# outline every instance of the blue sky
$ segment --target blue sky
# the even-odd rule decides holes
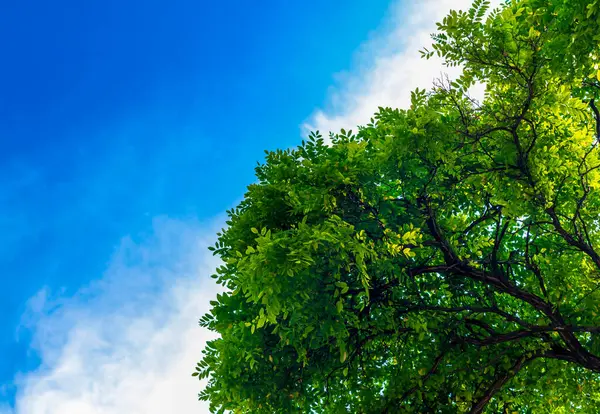
[[[436,18],[454,2],[447,0],[426,0],[418,12],[406,3],[386,0],[270,1],[108,1],[100,2],[1,2],[0,141],[0,269],[3,284],[0,294],[0,408],[20,414],[151,412],[139,406],[112,405],[104,411],[90,411],[61,390],[79,377],[64,377],[64,371],[91,376],[65,355],[98,347],[93,357],[102,373],[118,359],[130,373],[164,344],[171,331],[198,341],[196,321],[180,315],[199,317],[215,288],[206,279],[216,262],[203,252],[222,221],[222,213],[240,200],[265,149],[295,146],[306,128],[335,129],[365,120],[380,105],[402,105],[412,87],[428,85],[432,76],[408,51],[422,46]],[[203,344],[189,349],[183,340],[168,346],[195,360]],[[131,332],[143,332],[157,346],[134,356],[141,343]],[[88,383],[90,390],[110,386],[105,383]],[[184,379],[188,379],[187,361],[180,364]],[[164,377],[167,363],[154,366]],[[198,412],[168,408],[161,412]],[[195,401],[197,384],[193,383],[191,396]],[[169,375],[178,376],[181,372],[168,368]],[[201,304],[189,309],[187,302]]]

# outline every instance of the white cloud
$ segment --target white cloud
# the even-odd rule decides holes
[[[208,412],[207,406],[196,399],[202,385],[190,375],[200,357],[205,341],[213,336],[198,326],[197,321],[208,310],[209,302],[216,295],[218,288],[210,277],[218,262],[205,248],[213,242],[218,227],[214,224],[203,226],[196,223],[157,219],[154,226],[154,234],[140,243],[124,239],[107,272],[103,278],[69,298],[53,298],[49,292],[44,290],[31,300],[24,325],[34,332],[34,347],[41,357],[43,365],[34,372],[19,375],[15,380],[18,390],[14,414],[151,414]]]
[[[434,80],[444,73],[452,78],[459,73],[459,69],[444,67],[440,58],[434,57],[427,61],[420,57],[419,50],[432,44],[430,34],[436,31],[436,22],[440,21],[452,9],[468,10],[473,0],[425,0],[411,2],[399,1],[391,7],[389,16],[382,33],[363,45],[357,55],[357,67],[351,72],[338,74],[339,82],[330,92],[329,108],[317,110],[303,126],[303,135],[310,131],[318,130],[326,137],[329,131],[337,132],[342,128],[356,130],[355,126],[367,124],[379,106],[386,107],[408,108],[410,104],[410,92],[416,88],[430,89]],[[479,85],[470,90],[470,95],[477,99],[482,99],[484,86]],[[492,0],[492,7],[500,5],[500,0]]]

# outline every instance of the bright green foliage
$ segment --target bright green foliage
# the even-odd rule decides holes
[[[225,263],[214,277],[230,291],[219,296],[201,323],[222,337],[209,343],[194,375],[210,380],[200,397],[211,402],[213,410],[258,413],[380,413],[384,412],[593,413],[600,412],[600,152],[597,141],[600,119],[595,100],[600,93],[600,0],[525,0],[508,3],[500,10],[488,13],[486,0],[476,0],[469,12],[451,12],[439,26],[432,51],[423,50],[425,58],[437,53],[450,65],[463,65],[465,74],[455,82],[440,81],[432,91],[414,91],[410,110],[381,109],[369,125],[333,136],[329,147],[317,133],[295,150],[268,152],[265,164],[256,168],[258,183],[250,186],[243,202],[233,212],[214,249]],[[465,92],[475,81],[488,84],[484,102],[472,101]]]

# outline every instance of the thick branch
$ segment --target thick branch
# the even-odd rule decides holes
[[[524,364],[530,360],[524,357],[520,357],[513,365],[510,370],[497,377],[495,380],[480,398],[472,407],[470,413],[473,414],[477,414],[482,413],[486,406],[497,392],[523,368]]]
[[[591,98],[590,105],[592,109],[596,123],[595,127],[596,133],[596,138],[600,140],[600,112],[595,104],[595,100]]]
[[[498,291],[512,296],[531,305],[537,310],[548,317],[552,325],[563,328],[566,324],[558,309],[544,299],[526,290],[507,280],[501,274],[489,273],[471,266],[459,259],[447,240],[438,224],[428,199],[421,198],[419,203],[423,206],[427,225],[433,238],[441,247],[446,265],[423,266],[409,270],[409,275],[415,275],[427,273],[442,273],[465,277],[478,281],[493,287]],[[559,335],[567,347],[575,356],[581,365],[589,369],[600,372],[600,358],[586,351],[572,331],[560,330]],[[564,233],[564,237],[579,248],[586,247],[573,238],[561,227],[556,214],[550,214],[558,231]],[[595,254],[592,248],[588,248],[588,254]],[[596,255],[598,265],[600,269],[600,258]],[[550,207],[549,213],[554,211]]]

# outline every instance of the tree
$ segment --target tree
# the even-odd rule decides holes
[[[224,262],[214,277],[229,290],[219,296],[200,324],[220,334],[220,338],[208,343],[194,375],[210,381],[200,395],[216,412],[289,413],[497,412],[520,413],[597,412],[600,405],[600,159],[600,114],[595,102],[600,92],[599,49],[600,0],[527,0],[507,2],[502,8],[489,12],[487,0],[476,0],[468,12],[452,12],[438,25],[432,48],[421,51],[425,58],[439,54],[448,65],[465,68],[457,81],[439,80],[431,91],[414,90],[409,110],[382,108],[367,126],[333,135],[329,146],[317,132],[295,150],[268,152],[265,163],[256,167],[257,183],[249,186],[244,200],[233,211],[213,250]],[[477,81],[487,84],[482,103],[469,97],[468,89]]]

